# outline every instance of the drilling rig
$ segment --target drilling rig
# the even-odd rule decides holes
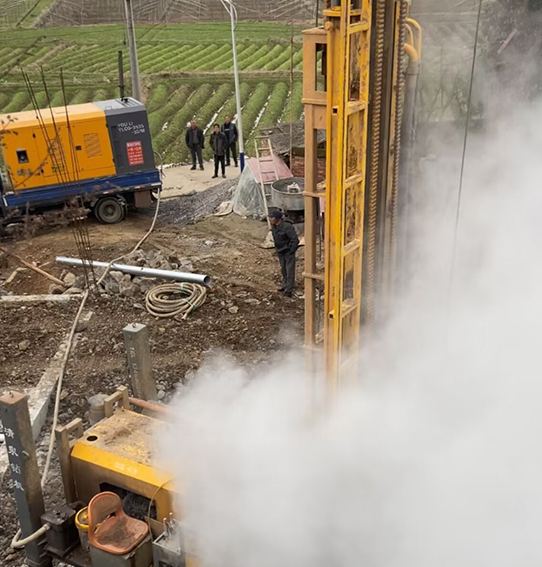
[[[342,384],[358,374],[358,355],[363,338],[389,313],[406,263],[408,212],[408,160],[411,150],[416,88],[422,44],[422,29],[409,15],[410,2],[406,0],[331,0],[324,9],[324,26],[304,31],[304,66],[303,75],[306,141],[305,160],[305,340],[308,374],[312,376],[317,368],[325,368],[326,399],[333,400]],[[17,472],[16,496],[28,564],[34,567],[49,567],[53,558],[75,567],[186,567],[198,564],[198,550],[183,527],[179,509],[174,509],[175,494],[171,475],[155,466],[151,457],[157,418],[167,418],[165,407],[130,399],[124,387],[103,401],[103,416],[86,432],[80,418],[56,430],[57,449],[63,479],[66,505],[45,512],[40,488],[35,450],[24,410],[24,396],[11,393],[0,398],[0,407],[12,469]],[[317,131],[326,130],[326,181],[317,182]],[[144,406],[149,416],[132,410],[134,403]]]
[[[418,23],[409,17],[410,1],[355,0],[348,2],[333,1],[326,6],[324,27],[304,31],[304,40],[305,166],[305,341],[309,374],[314,375],[318,368],[324,368],[326,380],[326,400],[333,400],[343,380],[356,376],[360,341],[373,326],[384,319],[391,306],[407,260],[406,228],[408,221],[409,166],[413,137],[415,100],[422,45],[422,30]],[[326,181],[317,183],[317,131],[326,130]]]

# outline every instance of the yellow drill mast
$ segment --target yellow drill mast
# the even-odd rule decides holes
[[[305,161],[305,331],[310,373],[324,367],[328,392],[333,399],[343,379],[357,376],[358,354],[362,329],[372,327],[376,313],[382,313],[392,299],[396,275],[397,226],[400,220],[400,156],[406,62],[409,57],[418,61],[421,44],[421,30],[413,20],[408,20],[409,0],[333,0],[326,5],[324,27],[304,32],[304,93],[306,138]],[[326,178],[324,183],[317,183],[318,130],[326,129]]]

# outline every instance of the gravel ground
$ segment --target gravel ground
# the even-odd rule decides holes
[[[160,205],[159,225],[178,224],[192,224],[196,222],[200,219],[214,212],[217,207],[224,201],[229,199],[233,188],[237,185],[237,180],[227,180],[202,192],[198,193],[190,194],[176,198],[166,199]]]
[[[60,344],[65,338],[70,328],[78,305],[76,300],[60,304],[51,303],[15,304],[1,304],[0,309],[0,392],[13,386],[20,387],[30,387],[36,384],[59,348]]]
[[[88,424],[88,397],[96,393],[111,393],[119,385],[129,385],[122,329],[127,324],[137,322],[148,324],[153,368],[158,388],[164,401],[200,366],[202,360],[218,351],[257,373],[262,367],[282,358],[285,351],[302,346],[303,302],[301,298],[288,299],[277,293],[279,267],[273,251],[260,248],[268,229],[265,223],[235,216],[201,218],[227,198],[234,180],[195,195],[164,200],[157,228],[143,247],[147,250],[161,250],[166,257],[172,255],[189,259],[197,273],[209,274],[214,281],[205,304],[184,321],[154,319],[142,309],[143,298],[101,295],[90,298],[86,309],[94,314],[80,337],[67,369],[61,396],[60,423],[65,424],[79,416]],[[39,377],[67,332],[77,305],[76,301],[72,306],[36,306],[25,310],[13,309],[0,311],[0,356],[16,366],[6,370],[0,365],[0,386],[24,386]],[[108,260],[130,250],[148,228],[152,211],[145,215],[135,216],[118,225],[106,227],[89,221],[89,230],[96,259]],[[17,243],[13,250],[31,261],[37,262],[59,278],[64,269],[53,262],[56,255],[78,255],[69,230],[64,229]],[[0,506],[3,513],[0,525],[0,566],[21,567],[24,563],[24,553],[13,554],[9,547],[17,522],[8,474],[0,490]],[[32,273],[23,272],[8,288],[14,293],[47,293],[50,282]],[[55,462],[45,495],[48,508],[62,499],[61,479]],[[49,422],[38,444],[38,458],[43,465],[50,427]],[[28,334],[32,339],[27,355],[11,356]],[[14,270],[14,264],[0,270],[0,276],[5,278]],[[298,286],[303,281],[298,269]],[[304,253],[300,250],[300,266]]]

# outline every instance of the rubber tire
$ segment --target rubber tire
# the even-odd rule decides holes
[[[126,208],[124,204],[120,199],[113,197],[106,197],[99,200],[94,207],[93,211],[98,221],[104,224],[117,224],[124,220],[126,213]]]

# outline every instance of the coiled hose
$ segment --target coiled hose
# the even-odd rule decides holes
[[[145,299],[146,308],[149,313],[155,317],[160,318],[176,318],[185,319],[196,309],[202,306],[205,302],[207,294],[207,288],[198,284],[184,283],[170,283],[157,286],[147,292]]]

